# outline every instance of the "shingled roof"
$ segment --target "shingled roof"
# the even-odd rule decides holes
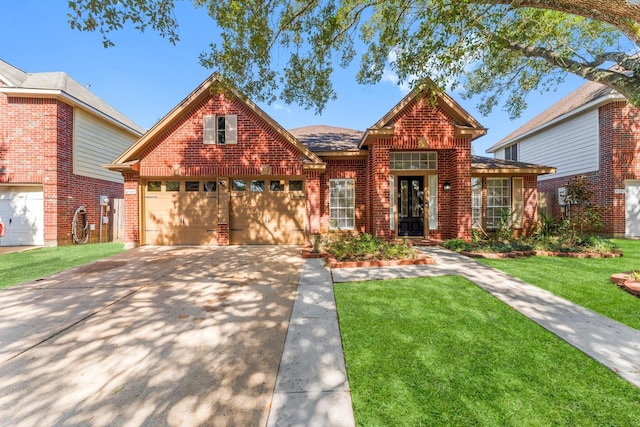
[[[314,125],[312,126],[302,127],[288,130],[290,133],[311,151],[316,152],[347,151],[358,151],[358,145],[364,133],[361,131],[337,127],[321,125]]]
[[[503,174],[510,174],[514,173],[525,174],[534,174],[541,175],[554,173],[556,172],[556,168],[543,165],[486,157],[472,155],[471,163],[472,169],[472,173]]]
[[[28,73],[0,59],[0,92],[19,94],[23,93],[54,92],[64,93],[74,101],[96,111],[98,113],[104,115],[123,126],[140,135],[144,133],[144,129],[128,118],[64,72],[52,72]]]
[[[486,152],[494,152],[503,147],[508,145],[524,135],[532,133],[542,129],[558,121],[571,116],[594,103],[597,104],[599,100],[604,103],[614,99],[624,99],[624,97],[609,87],[601,84],[590,81],[581,86],[516,130],[487,149]]]

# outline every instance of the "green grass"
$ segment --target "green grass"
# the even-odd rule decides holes
[[[102,244],[93,244],[55,247],[36,249],[20,252],[4,254],[0,254],[0,290],[20,283],[32,280],[116,254],[124,251],[124,245],[120,243],[104,243]]]
[[[624,256],[619,258],[591,259],[586,259],[547,257],[538,256],[524,259],[509,259],[497,260],[481,259],[483,263],[544,289],[571,301],[631,327],[640,330],[640,299],[620,289],[609,281],[611,274],[640,269],[640,240],[627,240],[618,239],[614,240],[623,252]]]
[[[357,425],[362,426],[548,426],[627,426],[640,424],[640,391],[604,367],[461,277],[447,277],[336,284],[335,289],[340,325]]]

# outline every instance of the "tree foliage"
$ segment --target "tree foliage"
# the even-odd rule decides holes
[[[570,73],[609,86],[624,95],[636,106],[640,106],[640,2],[633,0],[514,0],[510,1],[430,0],[192,0],[195,7],[205,9],[217,24],[219,36],[200,57],[202,65],[220,72],[250,97],[259,101],[272,102],[277,98],[320,112],[328,101],[337,97],[330,78],[335,66],[346,67],[359,55],[361,64],[355,80],[363,84],[377,84],[388,71],[396,73],[401,81],[415,86],[430,78],[440,87],[462,87],[464,97],[480,96],[480,110],[487,114],[501,102],[512,117],[518,117],[526,105],[528,92],[554,89]],[[114,45],[108,35],[129,24],[142,31],[150,27],[174,44],[179,40],[178,21],[174,14],[175,0],[69,0],[71,28],[102,33],[105,47]]]

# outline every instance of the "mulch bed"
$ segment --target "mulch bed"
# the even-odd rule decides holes
[[[339,261],[331,255],[328,255],[326,259],[327,261],[327,265],[331,268],[347,268],[370,267],[408,266],[411,265],[430,265],[435,263],[434,260],[426,255],[420,256],[415,259],[387,260],[377,260],[355,261]]]
[[[353,261],[339,261],[332,255],[328,253],[315,253],[308,249],[303,249],[302,254],[302,258],[325,258],[328,266],[331,268],[347,268],[370,267],[406,266],[411,265],[428,265],[436,263],[432,258],[424,254],[420,254],[417,258],[413,259],[387,260],[375,260]]]
[[[564,252],[550,251],[535,250],[531,251],[516,251],[501,253],[489,253],[469,252],[465,251],[459,252],[463,255],[474,258],[496,259],[515,258],[524,258],[534,256],[549,256],[575,258],[612,258],[621,257],[623,253],[612,253],[578,252]]]

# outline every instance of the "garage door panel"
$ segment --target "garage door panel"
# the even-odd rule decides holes
[[[0,187],[0,218],[4,223],[6,228],[4,237],[0,238],[0,245],[5,246],[30,245],[44,245],[44,202],[43,191],[41,187]]]
[[[208,191],[185,191],[185,183],[181,182],[179,191],[166,191],[166,186],[162,186],[160,191],[147,192],[145,196],[145,244],[164,245],[211,245],[217,243],[217,226],[218,206],[217,193]],[[205,189],[201,184],[200,189]]]
[[[640,237],[640,181],[634,181],[627,181],[625,184],[625,237]]]
[[[274,191],[267,185],[264,191],[233,192],[231,199],[231,211],[230,244],[304,244],[305,238],[306,201],[302,192],[291,193],[286,191]],[[270,179],[259,178],[266,181],[270,183]]]

